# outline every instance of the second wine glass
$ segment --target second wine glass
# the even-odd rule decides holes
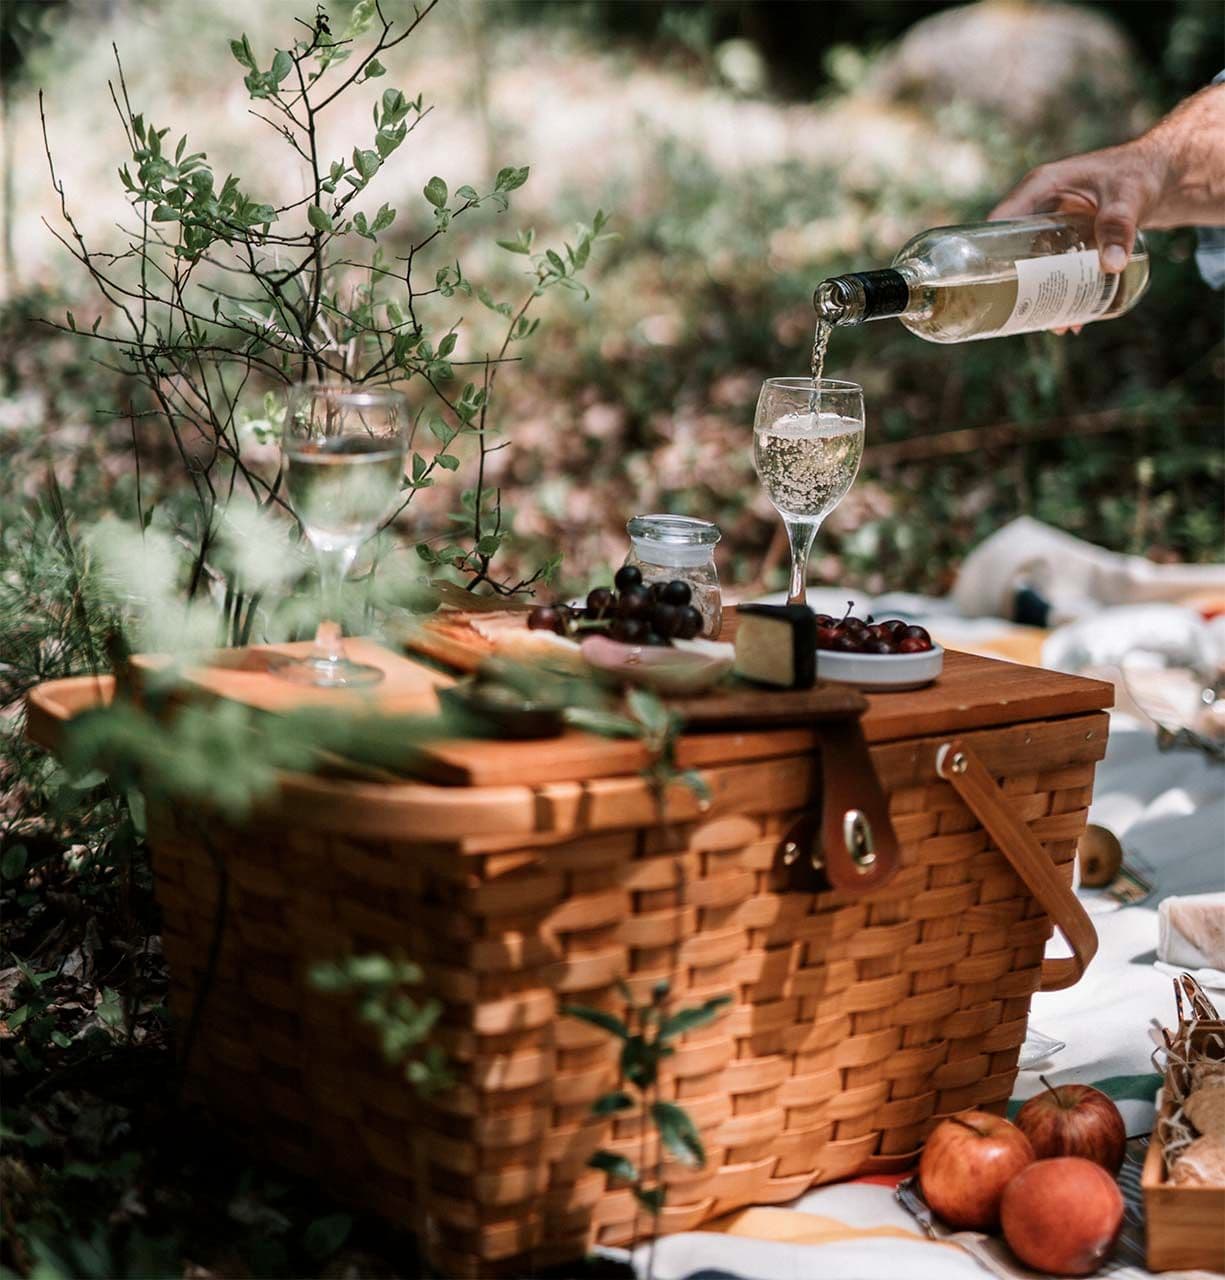
[[[351,687],[378,683],[384,675],[377,667],[351,662],[345,654],[342,636],[341,589],[361,543],[371,536],[392,507],[403,481],[409,419],[407,404],[402,394],[388,389],[362,390],[339,385],[301,385],[291,389],[282,438],[289,500],[316,554],[320,577],[321,611],[313,651],[308,658],[281,666],[277,673],[295,682],[321,687]]]
[[[769,499],[783,519],[790,544],[791,568],[788,603],[805,605],[808,558],[817,532],[826,517],[846,495],[858,472],[864,444],[864,406],[861,386],[847,382],[799,377],[766,379],[759,395],[754,426],[754,460],[758,477]]]

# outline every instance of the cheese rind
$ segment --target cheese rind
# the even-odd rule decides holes
[[[744,678],[775,687],[805,689],[812,687],[816,677],[816,619],[812,610],[802,605],[743,605],[738,608],[739,623],[735,639],[735,672]]]

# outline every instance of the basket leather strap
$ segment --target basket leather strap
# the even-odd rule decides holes
[[[1018,818],[1006,797],[977,756],[960,741],[955,740],[942,745],[937,753],[936,773],[950,783],[971,810],[1068,943],[1073,953],[1072,957],[1044,959],[1041,970],[1040,991],[1053,991],[1071,986],[1079,979],[1097,951],[1098,939],[1089,916],[1025,822]]]
[[[786,832],[779,851],[791,890],[812,893],[832,888],[859,897],[885,885],[892,877],[899,863],[898,845],[889,814],[888,801],[874,767],[856,714],[820,722],[820,804],[802,812]]]

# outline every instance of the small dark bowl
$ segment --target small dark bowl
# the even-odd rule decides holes
[[[564,732],[565,726],[562,709],[556,706],[524,700],[509,689],[473,682],[467,682],[439,690],[439,699],[443,708],[458,718],[464,731],[474,736],[499,739],[526,740],[558,737]]]

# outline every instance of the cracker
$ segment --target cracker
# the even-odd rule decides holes
[[[1205,1186],[1225,1186],[1225,1141],[1218,1137],[1201,1137],[1189,1145],[1176,1159],[1171,1167],[1169,1181],[1176,1185]]]
[[[1201,1134],[1225,1140],[1225,1078],[1219,1078],[1209,1083],[1202,1084],[1191,1093],[1183,1104],[1183,1112]]]

